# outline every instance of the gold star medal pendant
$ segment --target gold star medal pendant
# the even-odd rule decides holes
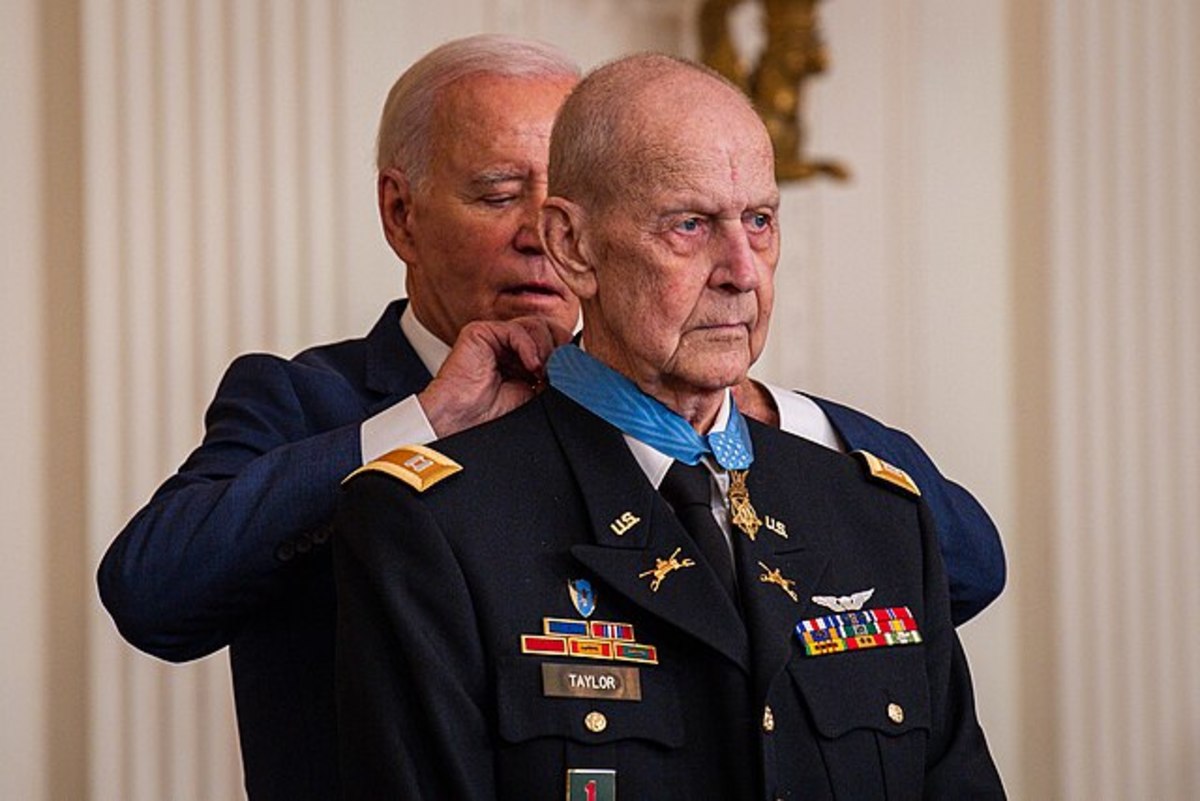
[[[731,523],[743,532],[753,542],[759,530],[763,524],[752,504],[746,482],[748,469],[736,470],[729,470],[730,484],[727,497],[729,506]]]

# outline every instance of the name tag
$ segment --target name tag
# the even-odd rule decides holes
[[[603,666],[542,663],[543,692],[545,696],[635,701],[641,701],[640,673],[638,667],[614,666]]]

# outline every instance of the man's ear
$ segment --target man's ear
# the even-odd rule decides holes
[[[410,182],[401,169],[394,167],[379,171],[377,182],[377,196],[380,217],[385,237],[393,250],[401,260],[410,265],[415,262],[416,251],[412,230],[412,194]]]
[[[586,215],[582,207],[566,198],[551,196],[543,203],[539,216],[539,234],[543,249],[559,277],[576,296],[585,301],[596,293],[596,280],[591,251],[584,234]]]

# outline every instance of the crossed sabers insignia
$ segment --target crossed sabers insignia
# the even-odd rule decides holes
[[[798,594],[794,591],[795,581],[783,577],[779,569],[771,569],[759,560],[758,565],[763,569],[764,573],[758,577],[760,582],[774,584],[778,585],[794,602],[799,602]]]
[[[677,559],[682,548],[677,547],[668,559],[655,558],[655,568],[640,573],[637,577],[642,578],[653,576],[650,586],[651,592],[657,592],[664,578],[673,571],[694,566],[695,562],[690,558]]]

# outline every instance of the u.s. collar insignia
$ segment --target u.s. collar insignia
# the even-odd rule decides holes
[[[430,448],[419,445],[405,445],[355,470],[344,479],[343,484],[362,472],[381,472],[400,480],[419,492],[424,491],[440,481],[462,470],[462,466],[446,456]]]
[[[618,517],[613,520],[609,525],[611,530],[618,536],[622,536],[635,525],[642,520],[630,511],[625,511]]]
[[[873,595],[874,587],[848,595],[838,596],[814,596],[810,599],[815,603],[827,608],[834,612],[841,612],[861,610],[866,601]]]
[[[590,582],[585,579],[570,579],[567,583],[569,593],[572,603],[579,614],[584,618],[590,617],[595,610],[595,596]]]
[[[916,496],[921,496],[920,490],[909,474],[900,468],[886,462],[868,451],[859,449],[851,452],[861,459],[874,479],[900,488]]]

